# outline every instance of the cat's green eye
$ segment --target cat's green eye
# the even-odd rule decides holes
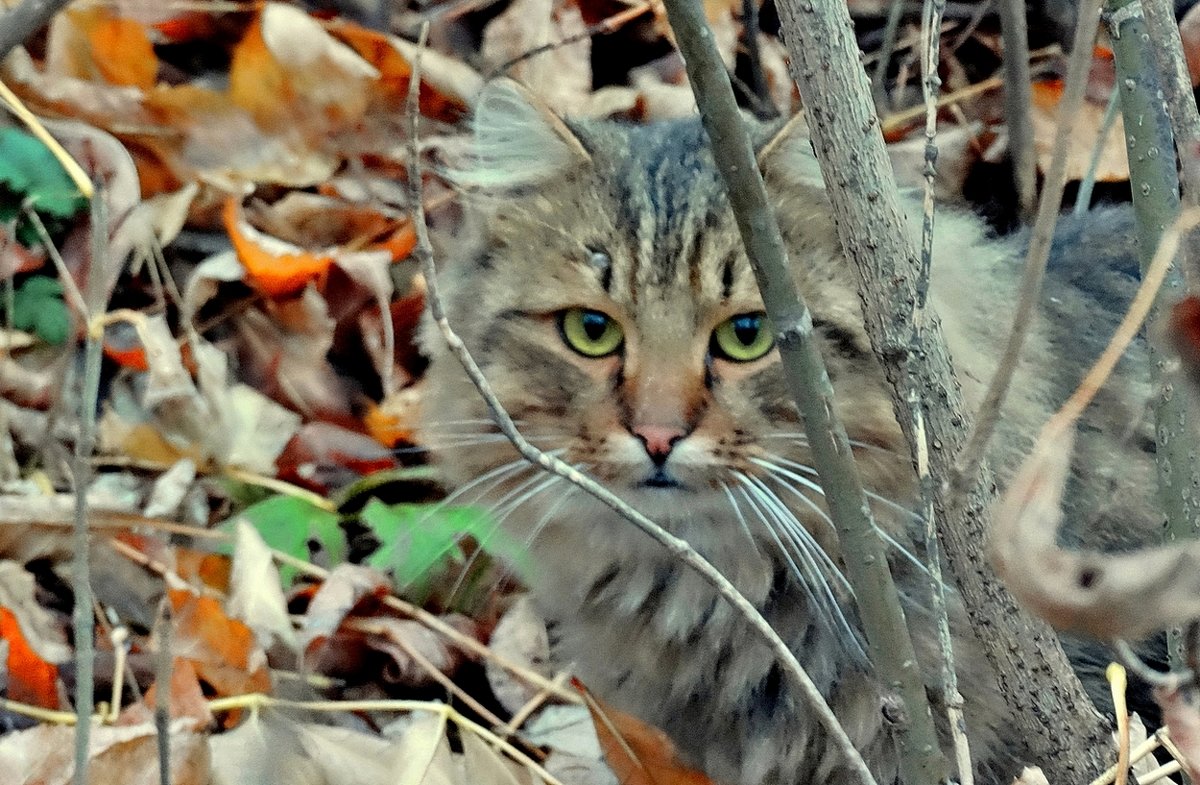
[[[561,313],[559,319],[560,331],[566,344],[576,352],[590,358],[599,358],[615,353],[623,344],[623,332],[614,320],[602,312],[579,308],[573,308]]]
[[[764,313],[758,312],[736,315],[717,326],[712,335],[711,350],[714,355],[736,362],[748,362],[759,359],[768,353],[774,344],[774,336]]]

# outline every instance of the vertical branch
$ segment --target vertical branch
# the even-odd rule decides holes
[[[891,0],[882,36],[882,41],[878,56],[872,76],[872,93],[876,104],[882,112],[884,107],[889,106],[887,84],[887,74],[895,49],[898,32],[906,0]]]
[[[98,188],[91,201],[91,260],[88,270],[86,289],[87,311],[84,315],[86,326],[83,373],[80,395],[79,426],[72,469],[75,498],[73,542],[74,554],[72,584],[74,595],[73,615],[76,667],[75,708],[77,713],[74,782],[78,785],[88,785],[89,742],[94,702],[94,601],[90,581],[90,545],[86,494],[92,478],[91,457],[94,448],[102,353],[103,320],[109,238],[108,220],[103,188]]]
[[[704,15],[702,4],[685,0],[666,0],[665,6],[729,200],[767,311],[776,333],[785,379],[802,417],[815,465],[845,558],[846,572],[855,593],[874,666],[884,684],[893,685],[905,705],[907,722],[900,723],[897,733],[902,779],[911,785],[931,785],[946,778],[946,762],[940,752],[922,677],[883,545],[878,536],[845,429],[836,414],[832,387],[815,339],[811,315],[793,281],[785,246],[733,90]]]
[[[774,105],[769,91],[763,66],[760,42],[759,0],[743,0],[742,22],[751,79],[751,87],[757,99],[756,112],[759,106],[771,109],[770,117],[778,117],[778,110]]]
[[[921,347],[910,344],[916,289],[916,259],[869,94],[845,4],[839,0],[778,0],[792,72],[799,86],[842,245],[858,274],[866,328],[894,391],[893,406],[909,444],[915,448],[919,437],[907,413],[903,381],[911,373],[920,385],[927,438],[941,448],[929,452],[930,475],[949,477],[968,422],[937,319],[930,317]],[[1108,741],[1102,717],[1095,713],[1050,627],[1024,613],[990,568],[980,545],[987,540],[988,523],[985,508],[993,499],[991,476],[984,470],[966,494],[953,503],[947,488],[937,484],[934,490],[940,541],[973,623],[989,631],[979,639],[1013,713],[1014,731],[1025,740],[1052,782],[1084,782],[1103,768],[1101,753]]]
[[[1153,62],[1163,42],[1150,32],[1150,14],[1145,0],[1140,5],[1126,0],[1109,0],[1106,8],[1118,77],[1117,87],[1124,116],[1134,211],[1138,229],[1139,267],[1145,273],[1165,227],[1174,220],[1180,209],[1174,138],[1162,100],[1158,98],[1160,82]],[[1186,397],[1175,390],[1172,375],[1163,370],[1167,358],[1154,341],[1147,342],[1151,380],[1157,395],[1155,410],[1156,449],[1155,456],[1161,507],[1166,514],[1168,539],[1191,539],[1200,523],[1200,502],[1193,489],[1200,486],[1200,460],[1195,439],[1195,419]],[[1180,284],[1178,266],[1158,294],[1147,322],[1152,333],[1164,305],[1175,297]],[[1172,664],[1182,667],[1181,629],[1169,631]],[[1147,7],[1146,17],[1128,11],[1138,7]]]
[[[998,0],[1003,46],[1005,113],[1009,149],[1021,217],[1026,221],[1032,218],[1036,208],[1036,161],[1034,152],[1033,129],[1030,116],[1031,106],[1032,78],[1029,63],[1029,48],[1025,0]]]
[[[904,379],[909,413],[914,429],[917,477],[920,494],[920,514],[924,521],[924,544],[929,575],[932,603],[942,661],[942,696],[951,733],[957,773],[960,785],[973,785],[974,779],[970,750],[963,711],[963,699],[958,689],[957,674],[937,537],[937,512],[934,500],[934,484],[929,469],[929,444],[919,386],[914,378],[909,376]],[[946,0],[924,0],[921,35],[924,48],[921,59],[923,99],[926,111],[923,213],[920,267],[916,284],[918,297],[912,327],[912,346],[923,345],[928,312],[926,306],[934,244],[937,146],[937,99],[941,84],[938,71],[941,38],[940,31]]]

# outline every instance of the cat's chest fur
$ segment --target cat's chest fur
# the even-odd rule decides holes
[[[759,608],[797,655],[884,783],[896,778],[886,692],[870,674],[854,609],[800,422],[773,354],[757,344],[762,302],[697,120],[643,128],[601,123],[568,126],[520,90],[502,82],[484,91],[476,120],[476,160],[457,175],[482,208],[482,242],[454,260],[443,276],[449,316],[508,410],[532,441],[591,474],[702,553]],[[428,323],[423,342],[432,359],[423,400],[425,437],[457,497],[485,505],[500,519],[508,536],[529,546],[533,596],[552,623],[557,656],[604,698],[664,728],[692,761],[726,785],[790,785],[840,781],[849,775],[819,727],[786,684],[768,651],[699,577],[598,501],[527,466],[487,423],[487,409]],[[869,349],[851,271],[837,244],[829,206],[805,140],[786,129],[766,141],[759,156],[784,234],[797,284],[808,300],[848,433],[880,527],[899,547],[911,549],[913,474],[882,372]],[[991,240],[974,218],[948,213],[938,217],[932,291],[968,401],[977,401],[1006,333],[1019,273],[1020,242]],[[1006,407],[992,458],[1003,478],[1048,413],[1075,382],[1109,321],[1130,281],[1119,274],[1088,291],[1052,270],[1050,319],[1038,326]],[[1142,406],[1146,385],[1133,373],[1093,411],[1080,446],[1073,518],[1116,529],[1115,521],[1152,522],[1147,491],[1155,482],[1146,453]],[[1011,774],[1003,706],[983,658],[955,608],[957,659],[970,732],[991,782]],[[893,558],[921,663],[934,695],[940,666],[928,608],[929,579],[899,554]],[[1105,237],[1112,263],[1128,263],[1128,239]],[[1079,242],[1062,253],[1089,254]],[[1129,222],[1107,219],[1108,233]]]

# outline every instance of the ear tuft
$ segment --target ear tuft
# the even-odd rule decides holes
[[[758,149],[757,161],[765,177],[786,186],[825,189],[818,163],[813,153],[807,125],[803,113],[799,113],[775,130]]]
[[[510,79],[497,79],[486,84],[477,98],[473,123],[474,134],[470,158],[464,167],[450,172],[450,177],[458,186],[486,191],[499,191],[538,185],[590,161],[590,154],[569,127],[530,91]]]

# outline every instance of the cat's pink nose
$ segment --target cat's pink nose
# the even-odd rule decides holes
[[[663,466],[674,446],[687,435],[683,428],[659,425],[640,425],[633,428],[632,432],[643,444],[648,455],[657,466]]]

